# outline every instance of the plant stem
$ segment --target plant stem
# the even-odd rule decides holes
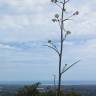
[[[61,70],[62,58],[63,46],[63,24],[64,26],[63,21],[64,10],[65,4],[65,0],[64,0],[62,12],[61,19],[61,37],[59,38],[61,38],[60,42],[61,46],[60,44],[60,49],[59,62],[59,76],[58,87],[58,91],[57,96],[61,96],[60,92],[61,88]]]

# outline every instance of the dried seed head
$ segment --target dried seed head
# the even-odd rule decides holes
[[[67,36],[68,35],[72,33],[69,31],[66,32]]]
[[[59,19],[57,18],[59,18],[59,14],[55,14],[55,18]]]
[[[73,15],[79,15],[79,12],[77,10],[74,14],[73,12]]]
[[[66,11],[65,7],[63,10],[64,11]]]
[[[58,21],[56,19],[52,19],[53,23],[54,22]]]
[[[65,64],[66,67],[68,64]]]
[[[49,40],[48,39],[48,43],[51,43],[53,41]]]
[[[56,0],[51,0],[52,3],[56,3],[58,1]]]

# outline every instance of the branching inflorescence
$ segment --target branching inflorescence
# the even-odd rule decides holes
[[[59,48],[60,46],[59,50],[58,48],[54,43],[52,40],[48,40],[48,44],[44,45],[45,46],[46,46],[52,49],[58,54],[59,58],[59,72],[58,79],[59,77],[58,84],[57,96],[62,96],[60,95],[61,81],[61,76],[73,66],[79,62],[81,60],[79,60],[75,62],[69,66],[67,65],[69,64],[65,64],[63,68],[64,69],[61,69],[62,61],[63,47],[64,41],[66,40],[67,36],[71,34],[71,31],[67,30],[66,29],[64,25],[66,24],[64,23],[68,21],[73,19],[71,18],[79,14],[79,12],[77,11],[73,13],[69,16],[65,18],[64,19],[64,14],[66,14],[66,6],[65,5],[71,0],[66,0],[62,1],[58,0],[51,0],[51,2],[55,4],[60,8],[61,12],[61,17],[59,14],[55,14],[53,20],[52,18],[53,23],[59,23],[60,31],[60,44]]]

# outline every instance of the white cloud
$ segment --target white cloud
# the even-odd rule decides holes
[[[52,8],[52,6],[49,6],[49,0],[0,0],[0,7],[2,4],[3,8],[2,6],[3,10],[7,10],[2,13],[0,10],[0,41],[4,41],[6,43],[11,42],[9,41],[16,42],[24,42],[37,40],[42,41],[40,40],[44,41],[50,39],[54,40],[55,39],[58,37],[57,31],[59,34],[59,30],[57,26],[54,25],[56,24],[51,23],[51,18],[53,18],[52,15],[54,15],[53,8],[57,13],[56,7]],[[71,30],[72,31],[72,35],[70,35],[69,40],[65,42],[64,51],[65,52],[64,55],[66,54],[66,57],[64,56],[66,62],[68,61],[69,62],[74,61],[74,58],[78,59],[76,58],[84,59],[81,64],[80,67],[82,70],[82,66],[81,65],[85,64],[83,67],[87,64],[93,63],[95,68],[96,56],[96,38],[95,40],[96,34],[95,24],[96,22],[96,13],[92,5],[96,1],[91,1],[91,3],[89,4],[84,4],[80,5],[78,2],[76,3],[77,5],[75,9],[75,7],[72,7],[76,10],[76,8],[79,10],[80,13],[79,16],[75,17],[71,23],[68,23],[67,28]],[[17,46],[10,46],[10,44],[6,44],[0,43],[0,47],[1,56],[2,58],[2,54],[6,63],[13,60],[18,62],[21,61],[20,63],[24,61],[24,59],[27,64],[26,60],[30,62],[32,60],[35,62],[42,60],[42,62],[38,62],[41,64],[47,62],[43,62],[43,59],[46,60],[53,60],[52,62],[53,64],[53,61],[57,60],[57,57],[53,55],[55,53],[50,53],[54,51],[49,51],[46,47],[44,51],[44,49],[36,48],[36,47],[31,50],[18,50],[12,50]],[[46,73],[47,75],[48,67],[51,71],[50,72],[51,75],[51,72],[56,71],[56,69],[53,70],[53,66],[55,69],[56,67],[57,62],[54,62],[51,69],[51,63],[49,68],[47,64],[47,66],[46,71],[47,69]],[[90,67],[88,64],[88,69]],[[3,5],[6,5],[5,8]],[[44,56],[40,55],[43,54],[44,54]],[[74,38],[76,39],[73,40],[73,37]],[[92,36],[91,37],[91,38],[88,37]],[[35,45],[38,46],[38,44]],[[38,68],[37,68],[38,70],[40,69]],[[78,6],[79,4],[79,7],[77,7]],[[50,58],[47,57],[49,56]],[[6,57],[6,61],[5,59]],[[24,68],[26,67],[27,65]]]
[[[24,12],[22,13],[27,12],[31,12],[29,13],[33,12],[38,11],[38,12],[44,10],[44,8],[48,3],[50,1],[46,0],[1,0],[1,2],[0,3],[8,8],[10,8],[17,12],[18,13],[22,12],[20,13]],[[7,10],[7,9],[6,8],[6,10]]]
[[[67,28],[71,30],[72,31],[72,35],[73,37],[77,37],[80,38],[78,37],[82,38],[82,37],[84,38],[82,39],[87,38],[94,36],[95,38],[96,34],[96,27],[95,29],[96,17],[95,19],[96,15],[96,13],[93,9],[92,11],[92,6],[88,6],[86,5],[82,6],[82,4],[80,9],[78,9],[80,13],[77,17],[74,17],[72,22],[67,24]]]
[[[15,8],[17,11],[17,13],[20,9],[21,8],[23,8],[25,13],[26,14],[14,14],[16,15],[8,14],[2,15],[0,16],[1,20],[0,19],[1,23],[0,21],[1,28],[0,26],[1,31],[6,31],[5,29],[7,29],[7,31],[12,31],[14,31],[9,33],[11,37],[12,36],[16,36],[17,39],[19,40],[20,37],[18,37],[19,34],[25,34],[27,33],[23,31],[25,30],[28,31],[33,31],[33,33],[31,32],[31,36],[32,34],[34,38],[38,38],[35,34],[39,34],[39,36],[41,37],[40,40],[43,36],[40,35],[46,33],[41,31],[45,30],[43,31],[45,31],[47,30],[46,34],[45,34],[47,38],[54,35],[54,37],[56,36],[55,33],[56,30],[57,32],[57,27],[56,29],[54,25],[52,25],[51,20],[51,15],[53,15],[53,11],[51,14],[51,10],[45,10],[46,6],[48,6],[48,2],[50,1],[41,0],[43,1],[34,0],[36,1],[29,0],[25,1],[27,0],[11,0],[7,1],[1,1],[4,3],[8,4],[8,6],[15,7]],[[80,39],[82,37],[86,38],[89,34],[91,36],[96,35],[95,32],[95,26],[96,18],[95,20],[96,15],[95,11],[92,11],[92,6],[88,6],[88,4],[86,5],[81,5],[81,8],[77,9],[80,11],[80,15],[74,18],[73,17],[73,21],[70,25],[70,23],[67,25],[68,29],[72,30],[72,37],[79,37],[80,35]],[[32,7],[31,13],[33,14],[30,14],[30,15],[26,13],[26,10],[28,10],[27,8],[31,9]],[[41,6],[43,10],[39,11],[41,12],[37,11],[36,12],[38,6]],[[36,29],[38,29],[40,28],[41,32],[36,32],[38,31],[40,31]],[[34,32],[34,30],[35,30],[37,31]],[[21,11],[20,11],[21,13],[23,12]],[[29,37],[30,39],[30,36],[28,35]],[[28,33],[29,35],[29,32],[27,32]],[[36,9],[35,7],[36,5]],[[19,10],[17,9],[19,8]],[[34,9],[34,13],[33,11]],[[38,26],[39,28],[37,28]],[[54,32],[51,32],[52,31]],[[24,33],[21,33],[22,32]],[[51,35],[48,35],[49,34]]]
[[[13,47],[7,44],[0,43],[0,50],[3,49],[11,49],[11,50],[16,48],[14,47]]]

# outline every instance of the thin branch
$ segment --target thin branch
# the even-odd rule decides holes
[[[59,51],[57,51],[59,50],[51,46],[47,45],[42,45],[45,46],[46,46],[52,49],[59,55],[60,55]]]
[[[62,74],[68,70],[73,66],[79,62],[81,61],[79,60],[77,61],[71,65],[66,69],[62,72],[60,73]]]
[[[60,29],[61,29],[61,23],[59,19],[58,20],[58,21]]]
[[[65,19],[62,21],[66,22],[64,21],[73,20],[71,19]]]
[[[67,0],[65,3],[69,2],[71,0]]]
[[[66,39],[67,35],[66,32],[63,38],[63,43]]]
[[[59,4],[55,3],[58,7],[62,10],[62,8]]]
[[[71,20],[73,19],[69,19],[74,16],[74,12],[71,16],[67,17],[67,19]]]
[[[61,26],[59,18],[58,21],[60,29],[61,29]],[[67,38],[64,38],[68,35],[65,34],[63,41]],[[63,26],[63,31],[66,31],[64,27]]]
[[[56,2],[63,4],[63,2],[59,1]]]
[[[61,29],[61,26],[59,18],[58,21],[60,29]],[[65,40],[67,35],[65,33],[64,39],[63,37],[63,42]],[[63,26],[63,31],[66,31],[64,27]]]
[[[61,74],[61,76],[63,71],[64,73],[64,71],[67,66],[68,65],[65,65],[62,70]]]
[[[62,9],[62,7],[56,3],[60,3],[64,5],[71,0],[64,1],[66,0],[63,1],[65,2],[61,2],[57,1],[55,4]]]
[[[56,45],[51,42],[50,44],[57,50],[58,50],[58,49]],[[60,51],[58,51],[58,52],[59,52]]]

